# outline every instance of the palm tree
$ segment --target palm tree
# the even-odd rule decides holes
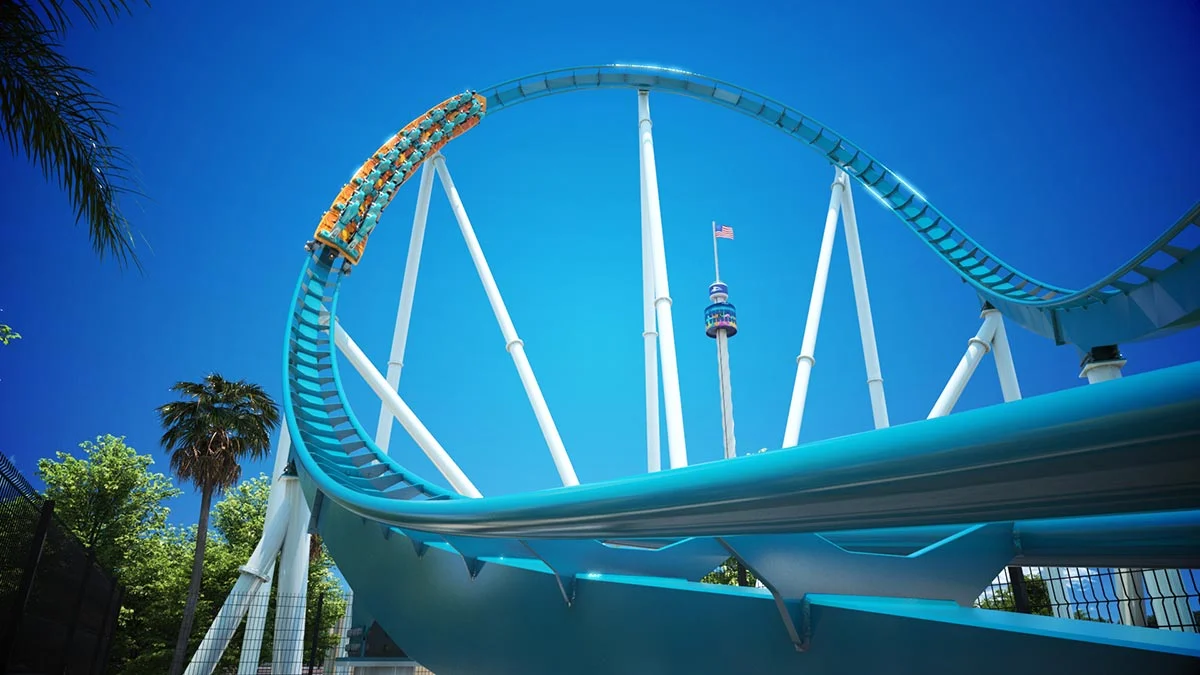
[[[170,467],[181,480],[193,483],[201,492],[200,514],[189,589],[169,675],[179,675],[182,669],[200,590],[210,508],[213,495],[235,484],[240,476],[240,460],[263,457],[269,450],[271,433],[278,426],[280,418],[278,407],[261,386],[243,381],[232,382],[217,374],[210,374],[201,382],[178,382],[170,388],[187,398],[162,405],[157,409],[164,431],[160,443],[170,455]]]
[[[122,264],[129,261],[141,268],[133,249],[132,229],[116,203],[119,195],[128,192],[127,162],[122,152],[108,141],[110,106],[87,81],[90,71],[70,64],[62,54],[60,41],[70,24],[69,4],[95,28],[100,18],[111,20],[129,10],[127,0],[1,0],[0,5],[0,133],[14,154],[23,154],[41,168],[46,179],[57,179],[75,210],[76,221],[86,221],[92,245],[101,258],[110,253]]]

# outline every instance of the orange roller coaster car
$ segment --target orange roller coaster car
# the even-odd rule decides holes
[[[477,125],[485,112],[486,99],[482,96],[469,91],[444,101],[408,124],[380,147],[356,172],[349,183],[344,186],[329,209],[324,213],[314,235],[314,241],[336,249],[351,264],[357,264],[361,259],[368,238],[395,192],[408,180],[427,159],[433,156],[450,141]]]

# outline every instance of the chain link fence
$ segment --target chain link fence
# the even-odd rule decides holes
[[[6,456],[0,453],[0,673],[70,673],[74,675],[98,675],[104,671],[122,597],[122,589],[113,576],[95,563],[94,555],[54,516],[54,504],[37,493]]]
[[[1048,568],[1008,567],[1000,574],[976,601],[977,607],[1075,619],[1200,633],[1200,571],[1172,569]]]

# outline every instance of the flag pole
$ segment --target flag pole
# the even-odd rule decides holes
[[[716,235],[716,223],[714,219],[712,222],[712,226],[710,233],[712,237],[714,256],[714,262],[715,278],[716,282],[720,282],[718,251],[718,245]]]

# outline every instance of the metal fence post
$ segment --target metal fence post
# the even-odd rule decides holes
[[[106,665],[108,651],[106,647],[110,645],[114,636],[119,615],[123,593],[121,584],[114,580],[109,596],[109,600],[103,622],[97,634],[97,638],[92,657],[92,672],[96,675],[102,675]],[[101,661],[102,654],[105,662]]]
[[[1030,614],[1031,610],[1026,583],[1023,572],[1023,568],[1018,566],[1011,566],[1007,568],[1014,601],[1015,610],[1020,613]]]
[[[120,583],[116,583],[116,592],[115,605],[111,609],[111,621],[108,625],[102,653],[98,661],[98,666],[97,673],[103,673],[107,668],[114,639],[120,612],[123,604],[125,589]]]
[[[316,658],[320,636],[320,629],[322,616],[324,591],[318,597],[315,612],[314,625],[311,631],[312,637],[312,643],[310,648],[309,665],[309,674],[312,675],[315,670],[317,662]]]
[[[0,671],[7,672],[12,648],[20,629],[28,601],[30,597],[50,524],[53,516],[54,503],[51,499],[42,502],[40,515],[30,547],[25,569],[12,606],[8,632],[0,637]]]
[[[68,631],[63,646],[63,658],[62,675],[67,675],[70,669],[72,655],[76,653],[73,645],[77,633],[80,616],[87,590],[87,586],[95,563],[95,547],[91,546],[89,550],[78,592]]]

